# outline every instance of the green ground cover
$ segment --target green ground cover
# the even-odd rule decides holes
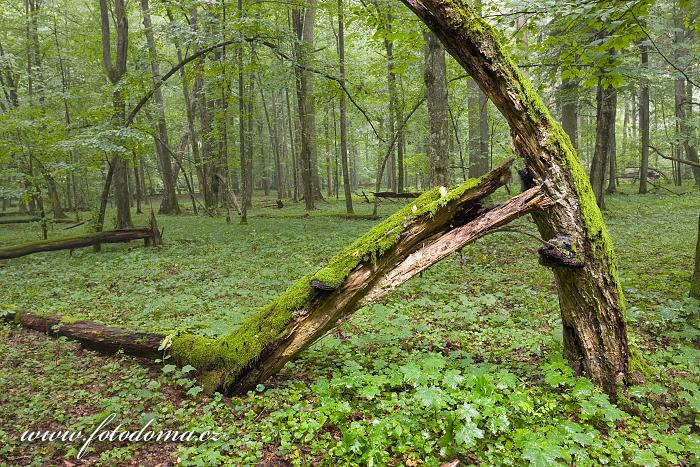
[[[21,443],[17,437],[24,429],[87,429],[112,412],[133,429],[150,416],[157,426],[196,430],[217,429],[223,433],[218,441],[174,445],[96,443],[87,460],[96,464],[177,462],[190,465],[309,464],[437,465],[452,459],[491,465],[550,465],[557,462],[581,464],[692,465],[700,462],[699,302],[686,298],[692,265],[700,204],[696,193],[635,195],[628,191],[609,198],[605,218],[619,258],[619,271],[628,306],[630,339],[647,362],[646,374],[637,373],[630,395],[636,406],[628,412],[612,404],[586,380],[574,378],[562,359],[557,299],[551,273],[537,264],[537,241],[521,234],[501,233],[487,237],[405,284],[381,303],[363,308],[354,318],[317,343],[265,386],[243,398],[207,397],[185,369],[159,363],[148,365],[126,356],[103,356],[81,350],[77,345],[4,325],[0,326],[0,461],[16,464],[73,462],[78,446],[58,443]],[[281,209],[254,208],[247,226],[202,216],[160,217],[165,245],[146,249],[139,243],[106,246],[100,255],[89,249],[39,254],[0,263],[0,304],[152,330],[185,330],[212,337],[226,334],[302,276],[313,271],[377,222],[343,217],[343,202],[330,201],[308,217],[298,204]],[[0,226],[0,247],[38,238],[40,230],[36,224]],[[52,238],[78,233],[59,224],[50,233]],[[371,206],[357,200],[358,214],[370,214]],[[400,204],[384,204],[382,214],[393,212]],[[520,220],[526,231],[536,231],[528,220]]]

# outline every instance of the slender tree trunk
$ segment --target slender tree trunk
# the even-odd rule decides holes
[[[639,193],[643,194],[647,193],[647,180],[649,160],[650,130],[650,113],[649,84],[645,77],[648,73],[642,72],[642,80],[640,84],[639,99],[639,127],[641,135],[641,154],[639,183]],[[649,65],[648,60],[648,46],[643,41],[640,45],[642,70],[648,69]]]
[[[290,102],[289,91],[285,87],[285,95],[287,115],[287,120],[289,135],[289,145],[291,156],[291,170],[293,182],[293,200],[298,202],[299,196],[299,180],[297,150],[297,140],[295,137],[293,113]],[[297,127],[298,123],[299,119],[297,119]]]
[[[575,150],[578,150],[578,114],[579,92],[579,85],[577,81],[568,79],[563,81],[560,87],[560,98],[562,114],[562,127],[569,137]]]
[[[124,101],[119,84],[127,69],[128,33],[128,16],[125,5],[124,0],[114,0],[114,8],[113,17],[117,24],[117,34],[115,60],[115,64],[112,63],[112,59],[110,25],[112,20],[107,0],[100,0],[101,35],[102,45],[102,58],[104,69],[110,81],[116,88],[113,92],[113,106],[114,112],[112,120],[114,127],[122,127],[125,117]],[[133,226],[130,209],[127,162],[117,154],[113,154],[111,161],[109,173],[113,176],[107,176],[103,190],[98,217],[97,230],[101,231],[103,227],[107,200],[111,182],[114,182],[115,203],[117,208],[117,229],[129,228]]]
[[[617,170],[617,155],[616,132],[616,106],[613,111],[612,121],[610,125],[609,146],[608,151],[609,149],[608,159],[609,163],[608,178],[608,185],[605,192],[609,194],[615,193],[616,189],[616,178],[615,178]]]
[[[310,72],[299,67],[295,67],[297,100],[299,113],[300,143],[299,163],[301,168],[301,176],[303,193],[306,209],[311,210],[315,209],[315,203],[317,187],[318,171],[314,163],[315,145],[316,141],[315,132],[315,109],[313,101],[313,78]],[[294,50],[297,62],[303,66],[306,64],[306,56],[313,47],[313,29],[315,16],[316,0],[310,0],[306,9],[295,9],[292,13],[293,28],[296,38]]]
[[[430,167],[430,186],[450,186],[449,153],[448,98],[445,57],[445,50],[438,38],[431,32],[424,32],[424,38],[426,42],[425,53],[424,79],[427,90],[427,101],[429,125],[429,150],[428,159]]]
[[[690,296],[697,299],[700,299],[700,218],[699,216],[698,231],[698,235],[696,243],[695,259],[694,264],[694,271],[691,279],[690,292]]]
[[[389,38],[392,33],[393,24],[393,17],[390,12],[385,15],[385,24],[386,36],[383,40],[387,58],[387,77],[389,100],[388,133],[388,138],[390,141],[394,137],[397,121],[397,103],[396,74],[394,70],[395,64],[393,48],[394,46],[393,39]],[[388,161],[387,174],[387,182],[388,186],[391,191],[397,191],[396,170],[396,154],[395,143],[391,149]]]
[[[685,159],[692,162],[699,162],[697,149],[692,145],[690,136],[691,130],[688,122],[688,118],[686,108],[689,108],[689,99],[686,93],[687,88],[684,78],[677,78],[674,83],[675,99],[675,112],[678,124],[679,134],[681,144],[679,150],[682,149],[685,153]],[[696,185],[700,185],[700,167],[696,166],[691,166]]]
[[[156,152],[159,158],[164,190],[163,197],[159,210],[160,214],[179,214],[180,210],[175,189],[176,181],[173,175],[172,163],[168,152],[163,146],[169,146],[169,140],[165,115],[165,104],[161,87],[155,87],[154,99],[157,115],[155,127],[158,138],[155,141]],[[157,83],[161,80],[160,65],[157,53],[151,18],[149,0],[140,0],[144,28],[149,54],[153,83]]]
[[[353,214],[352,194],[348,160],[347,106],[345,93],[341,93],[339,101],[340,125],[340,155],[342,170],[343,186],[346,209],[347,214]],[[338,44],[339,66],[339,72],[341,84],[345,84],[345,49],[344,16],[344,0],[338,0]]]
[[[483,127],[482,123],[485,119],[486,111],[486,103],[487,99],[482,91],[473,80],[470,80],[468,94],[468,110],[469,162],[469,178],[475,178],[485,174],[488,170],[489,163],[488,156],[488,150],[484,151],[484,147],[487,142],[482,141],[482,131]]]
[[[590,175],[590,180],[597,203],[601,209],[605,209],[604,190],[605,174],[608,164],[608,159],[610,148],[610,126],[614,124],[614,119],[617,97],[617,93],[614,87],[610,86],[604,87],[599,79],[596,102],[597,102],[596,135],[595,150],[591,164]]]

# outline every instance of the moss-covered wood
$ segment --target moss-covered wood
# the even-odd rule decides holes
[[[553,265],[560,301],[566,357],[577,373],[587,375],[614,399],[628,381],[628,352],[623,295],[618,281],[612,245],[588,179],[568,137],[552,117],[531,85],[521,74],[501,45],[497,32],[475,13],[467,3],[461,0],[402,0],[438,36],[450,54],[465,68],[509,122],[514,150],[523,158],[526,169],[555,203],[547,213],[533,215],[543,239],[562,236],[571,238],[571,247],[585,262],[581,268]]]
[[[171,351],[177,362],[194,365],[199,371],[205,386],[211,389],[218,387],[238,392],[247,390],[276,372],[289,360],[355,310],[388,273],[400,265],[410,255],[450,231],[468,223],[483,213],[479,201],[507,182],[510,176],[510,162],[478,179],[473,179],[446,192],[438,188],[429,191],[381,223],[332,259],[326,267],[301,279],[286,292],[251,318],[232,334],[218,339],[212,339],[191,335],[174,336]],[[321,283],[324,287],[311,287],[312,282]]]

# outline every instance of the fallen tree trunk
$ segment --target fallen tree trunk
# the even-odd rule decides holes
[[[403,199],[413,198],[417,198],[423,193],[406,192],[400,193],[394,192],[388,191],[390,192],[375,192],[372,194],[376,197],[382,198]]]
[[[344,252],[333,258],[326,267],[301,279],[279,298],[256,314],[230,335],[217,339],[182,334],[173,338],[172,353],[177,363],[194,365],[198,370],[207,390],[218,388],[231,392],[243,393],[274,374],[288,361],[369,300],[377,299],[456,249],[516,217],[549,205],[539,190],[534,189],[501,207],[485,213],[480,201],[506,183],[510,177],[510,162],[479,179],[472,179],[448,192],[435,188],[387,219],[354,243]],[[437,244],[434,251],[423,250],[447,235],[450,241]]]
[[[155,246],[161,244],[161,234],[155,221],[155,217],[152,215],[149,227],[108,231],[99,232],[81,236],[52,240],[32,242],[18,245],[7,248],[0,249],[0,260],[20,257],[35,253],[62,250],[69,250],[108,243],[117,243],[128,242],[133,240],[144,239],[146,246]]]
[[[24,217],[22,218],[18,218],[0,219],[0,225],[16,224],[25,223],[38,222],[42,220],[41,217]],[[55,219],[47,218],[46,221],[56,223],[72,223],[75,221],[67,218],[63,218]]]
[[[469,222],[443,235],[436,235],[419,243],[411,241],[397,249],[381,260],[381,264],[364,264],[353,271],[348,277],[342,288],[332,292],[325,301],[315,304],[307,314],[293,320],[278,339],[264,349],[257,360],[240,374],[231,390],[240,394],[252,389],[278,372],[284,365],[360,307],[380,299],[408,280],[457,250],[500,227],[523,215],[550,207],[550,200],[537,188],[532,188],[502,205],[492,209]],[[410,232],[410,237],[418,232]]]
[[[54,337],[64,336],[70,339],[80,342],[84,347],[103,352],[112,353],[121,350],[127,354],[142,357],[155,357],[164,353],[159,348],[161,343],[166,336],[162,334],[144,332],[108,326],[92,321],[67,321],[57,316],[44,316],[21,310],[19,311],[6,312],[3,317],[5,321],[17,323],[24,327],[48,334]]]
[[[510,126],[513,150],[524,159],[526,179],[540,185],[555,203],[549,211],[533,215],[541,235],[545,240],[559,238],[584,267],[571,268],[565,264],[551,264],[557,284],[563,327],[564,354],[577,375],[587,375],[614,400],[625,390],[629,382],[628,349],[623,293],[618,280],[612,243],[608,235],[587,176],[568,137],[554,120],[529,82],[523,77],[502,46],[494,29],[475,13],[474,9],[463,0],[402,0],[440,39],[446,49],[466,70],[503,115]]]

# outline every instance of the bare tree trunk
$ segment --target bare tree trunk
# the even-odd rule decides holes
[[[579,85],[577,81],[568,79],[563,81],[560,88],[560,97],[562,117],[562,127],[569,137],[575,150],[578,150],[578,111],[579,95],[578,91]]]
[[[445,57],[445,50],[438,38],[430,31],[424,33],[424,38],[426,42],[425,53],[424,79],[427,90],[427,101],[429,124],[429,152],[428,157],[430,168],[430,186],[450,186],[449,155],[448,98]]]
[[[609,149],[608,159],[609,163],[608,178],[608,185],[606,189],[606,193],[611,194],[616,192],[616,185],[617,157],[616,130],[616,116],[617,112],[615,107],[613,111],[612,121],[610,126],[609,145],[608,151]]]
[[[595,149],[590,170],[590,180],[597,203],[601,209],[605,209],[604,190],[605,175],[608,164],[608,158],[610,151],[610,127],[614,124],[614,120],[617,97],[617,93],[614,87],[610,85],[604,87],[599,78],[597,90],[597,97],[596,138]]]
[[[117,87],[113,92],[113,103],[114,113],[112,120],[115,127],[122,127],[125,117],[124,101],[118,85],[126,71],[127,63],[128,39],[128,16],[125,5],[124,0],[114,0],[114,9],[113,16],[117,24],[117,35],[115,59],[114,66],[112,60],[110,24],[111,18],[107,0],[100,0],[101,35],[102,45],[102,59],[104,68],[110,82]],[[127,162],[121,158],[119,154],[114,154],[111,160],[109,174],[114,174],[105,180],[98,216],[97,230],[101,231],[103,227],[107,200],[111,182],[114,182],[115,203],[117,208],[117,217],[116,228],[121,229],[133,227],[130,210]]]
[[[688,120],[686,109],[689,105],[689,99],[686,93],[686,84],[684,78],[677,78],[674,83],[675,99],[675,114],[677,119],[679,131],[679,135],[682,147],[685,153],[685,159],[692,162],[699,162],[697,149],[691,143],[690,135],[691,131]],[[696,185],[700,185],[700,167],[696,166],[691,166]]]
[[[388,133],[388,140],[394,137],[397,121],[397,104],[396,75],[394,70],[395,64],[393,48],[394,46],[393,39],[389,37],[392,33],[393,24],[393,17],[391,13],[384,14],[384,25],[385,31],[384,46],[387,58],[387,77],[389,100]],[[387,185],[391,191],[397,191],[396,170],[396,157],[395,144],[393,144],[388,158],[386,171],[387,175]]]
[[[485,103],[487,100],[483,92],[474,81],[470,80],[469,84],[468,99],[468,118],[469,178],[479,177],[488,171],[489,162],[488,157],[488,151],[484,151],[485,142],[482,141],[482,120],[484,120],[486,112],[486,107]]]
[[[300,67],[295,67],[297,99],[298,103],[300,134],[300,145],[299,162],[301,169],[301,176],[303,192],[306,210],[315,210],[316,188],[314,180],[318,180],[318,170],[314,164],[315,142],[315,109],[313,101],[313,77],[310,72]],[[292,13],[292,20],[293,28],[296,38],[294,50],[296,59],[299,64],[304,66],[306,62],[306,56],[313,47],[313,30],[315,16],[316,0],[310,0],[306,9],[295,9]]]
[[[293,114],[290,102],[289,91],[285,87],[285,96],[287,115],[287,120],[289,135],[289,145],[291,157],[291,170],[293,182],[293,200],[296,201],[299,199],[299,180],[297,154],[297,140],[295,137],[293,118]],[[298,125],[298,118],[297,123]]]
[[[172,163],[168,152],[162,145],[169,146],[169,140],[165,116],[165,105],[161,87],[155,87],[154,100],[157,113],[156,126],[156,131],[158,138],[154,140],[157,154],[159,158],[164,190],[163,197],[159,210],[160,214],[179,214],[180,210],[175,189],[176,181],[173,175]],[[145,34],[148,48],[151,67],[151,72],[154,83],[158,83],[161,79],[160,66],[156,48],[152,25],[150,9],[148,0],[140,0]]]
[[[44,178],[46,183],[48,195],[51,203],[51,208],[53,215],[55,219],[59,219],[65,217],[65,214],[63,209],[61,203],[56,182],[52,175],[45,171],[44,172]]]
[[[346,209],[347,214],[353,214],[352,193],[350,179],[348,159],[348,152],[347,111],[347,106],[345,93],[341,93],[339,101],[340,125],[340,155],[342,170],[343,186]],[[338,0],[338,41],[339,73],[342,86],[345,84],[345,48],[344,17],[344,0]]]
[[[694,271],[691,279],[690,292],[690,296],[700,300],[700,218],[699,216],[698,231],[698,236],[696,242],[696,246],[694,266]]]
[[[642,73],[642,81],[640,85],[639,110],[639,127],[641,135],[641,154],[639,183],[639,193],[643,194],[647,193],[647,182],[649,158],[650,132],[650,124],[649,85],[645,78],[646,73]],[[648,69],[648,47],[643,41],[640,45],[642,69]]]

